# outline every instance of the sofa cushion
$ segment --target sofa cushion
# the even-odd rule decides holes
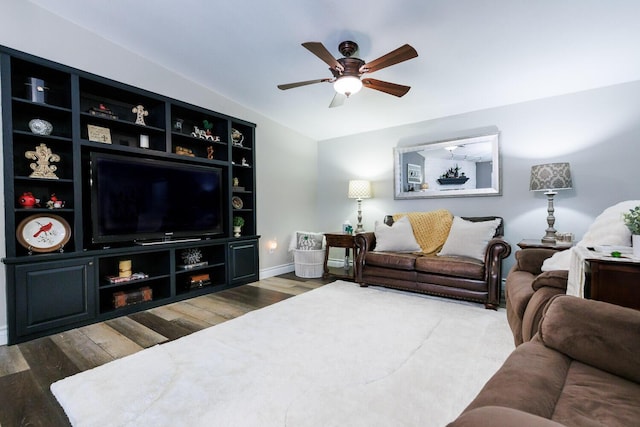
[[[414,212],[393,214],[394,222],[405,216],[409,218],[416,240],[424,254],[434,254],[439,251],[446,240],[453,220],[453,216],[446,208],[427,212]]]
[[[377,223],[375,227],[376,244],[374,250],[377,252],[383,251],[398,252],[417,252],[421,250],[414,236],[414,233],[408,217],[404,216],[396,221],[390,226],[383,223]]]
[[[456,216],[453,220],[450,231],[442,249],[438,254],[441,256],[465,256],[484,261],[486,249],[489,242],[494,236],[497,228],[501,223],[500,219],[478,222],[468,221]]]
[[[378,266],[392,269],[409,270],[414,270],[416,259],[420,257],[420,255],[405,253],[377,252],[368,252],[365,257],[365,264],[368,266]]]
[[[593,427],[610,426],[628,426],[637,425],[640,418],[640,406],[638,402],[640,395],[640,384],[628,380],[579,362],[573,361],[569,369],[565,383],[556,405],[552,420],[568,426]]]
[[[640,311],[603,302],[564,295],[557,295],[547,305],[539,330],[539,336],[547,347],[554,349],[582,362],[635,382],[640,383],[640,326]]]
[[[423,256],[416,259],[415,264],[415,269],[419,272],[433,273],[438,274],[482,280],[484,277],[484,263],[472,258],[464,257],[456,257],[436,256],[432,255],[430,256]]]

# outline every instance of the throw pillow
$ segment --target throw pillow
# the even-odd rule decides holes
[[[438,254],[440,256],[465,256],[483,261],[488,243],[494,236],[497,228],[500,224],[500,219],[477,222],[468,221],[456,216],[453,221],[449,235],[442,249]]]
[[[403,216],[407,216],[414,232],[416,240],[420,246],[422,251],[426,255],[432,255],[437,253],[443,246],[449,233],[453,218],[453,214],[445,209],[423,212],[412,212],[401,214],[393,214],[394,222]]]
[[[323,247],[323,243],[324,235],[321,233],[297,232],[297,240],[296,248],[300,250],[321,250]]]
[[[421,249],[414,236],[412,227],[407,216],[404,216],[389,226],[383,223],[380,224],[376,223],[374,232],[376,239],[376,245],[374,251],[409,252],[419,252]]]

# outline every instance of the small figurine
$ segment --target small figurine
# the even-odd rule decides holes
[[[182,133],[183,128],[183,124],[184,120],[179,118],[177,118],[174,123],[174,129],[177,133],[178,132]]]
[[[25,192],[18,198],[18,202],[21,207],[28,209],[32,208],[38,205],[39,201],[39,200],[35,198],[31,192]]]
[[[239,187],[239,179],[236,177],[234,177],[233,180],[233,187]]]
[[[58,209],[64,207],[64,201],[60,201],[55,194],[56,193],[52,193],[52,194],[49,201],[47,201],[46,205],[48,209]]]
[[[46,146],[46,144],[41,144],[36,147],[34,151],[29,151],[25,152],[25,158],[38,161],[35,163],[31,163],[30,168],[34,171],[28,176],[31,178],[37,178],[58,179],[58,176],[54,173],[57,169],[57,166],[49,164],[52,162],[59,162],[61,159],[59,155],[52,153],[51,149]]]
[[[207,149],[207,158],[211,160],[214,159],[214,147],[212,146],[208,146]]]
[[[243,157],[241,161],[242,166],[250,166],[246,160],[247,159]]]
[[[144,117],[148,116],[148,111],[146,111],[142,105],[138,105],[132,109],[132,112],[137,114],[135,124],[146,126],[146,124],[144,120]]]

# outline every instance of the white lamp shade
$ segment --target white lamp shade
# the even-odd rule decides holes
[[[530,191],[548,191],[568,189],[572,189],[572,181],[569,163],[553,163],[549,164],[534,165],[531,169]]]
[[[352,76],[344,76],[337,79],[334,83],[334,88],[336,92],[349,96],[356,93],[360,91],[363,85],[361,81],[358,77]]]
[[[372,194],[371,183],[367,180],[350,180],[348,190],[348,198],[357,199],[371,198]]]

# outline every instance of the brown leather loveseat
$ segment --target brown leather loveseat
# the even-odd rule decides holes
[[[493,426],[554,427],[638,426],[640,417],[640,311],[603,302],[558,294],[547,305],[537,333],[533,339],[517,347],[464,411],[449,427]]]
[[[375,285],[483,303],[490,309],[496,309],[500,303],[502,260],[510,255],[511,247],[503,238],[503,222],[501,217],[465,217],[461,219],[472,222],[479,222],[499,220],[494,237],[489,239],[482,260],[465,256],[439,256],[435,254],[387,252],[376,252],[376,234],[372,232],[359,233],[355,236],[356,252],[355,268],[356,282],[362,286]],[[391,226],[392,220],[385,219],[386,224]]]

